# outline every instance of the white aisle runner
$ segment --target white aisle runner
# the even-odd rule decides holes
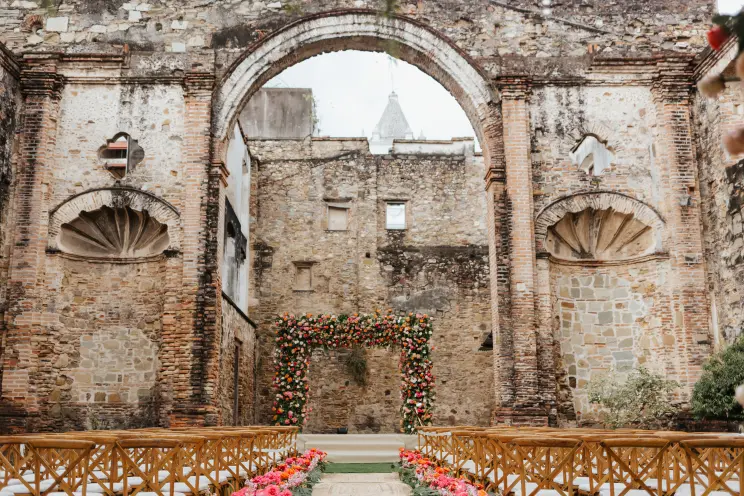
[[[390,473],[351,474],[340,473],[336,474],[324,474],[320,482],[313,489],[313,496],[407,496],[411,494],[411,488],[399,481],[397,474]]]

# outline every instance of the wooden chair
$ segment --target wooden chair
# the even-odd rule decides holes
[[[669,452],[672,442],[658,437],[645,437],[641,438],[618,438],[605,440],[600,443],[604,451],[604,462],[607,472],[599,481],[599,496],[638,496],[645,493],[651,496],[663,496],[677,483],[669,479],[668,463],[669,459]]]
[[[681,496],[713,496],[742,495],[742,481],[744,481],[744,439],[738,438],[696,438],[698,439],[682,440],[680,444],[686,456],[687,462],[688,480],[689,484],[676,492]]]
[[[511,442],[515,447],[513,458],[517,467],[517,478],[510,484],[511,492],[516,496],[571,496],[576,492],[573,484],[576,468],[575,459],[582,443],[577,439],[532,436],[523,438],[515,438]]]

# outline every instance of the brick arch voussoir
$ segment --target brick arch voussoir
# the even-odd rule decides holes
[[[585,136],[590,135],[594,136],[616,155],[624,149],[623,143],[614,139],[614,134],[608,126],[600,122],[585,122],[568,132],[567,136],[572,140],[570,144],[571,148],[577,145]]]

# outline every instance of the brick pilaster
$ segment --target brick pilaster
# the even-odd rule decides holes
[[[536,314],[539,397],[541,405],[548,414],[551,421],[556,420],[557,414],[556,406],[557,398],[556,367],[555,356],[556,339],[554,338],[552,322],[553,318],[552,300],[550,280],[550,262],[547,256],[538,256],[536,263]]]
[[[693,142],[690,112],[690,94],[692,87],[692,67],[689,59],[683,58],[676,59],[667,57],[659,65],[659,74],[652,88],[656,107],[658,127],[657,135],[656,162],[660,170],[662,193],[661,209],[666,221],[665,248],[669,251],[671,264],[670,285],[671,322],[668,323],[664,338],[665,355],[674,358],[667,363],[670,375],[677,377],[688,394],[700,374],[702,363],[710,352],[709,305],[706,289],[699,187]]]
[[[23,97],[18,152],[13,161],[17,176],[14,225],[12,229],[13,242],[8,281],[8,310],[6,314],[6,333],[3,357],[3,378],[0,401],[0,432],[33,429],[33,418],[39,415],[37,380],[46,359],[38,348],[45,338],[47,326],[55,320],[44,305],[45,288],[43,287],[50,202],[49,180],[55,149],[60,95],[64,78],[57,73],[56,56],[38,56],[24,60],[21,76],[21,90]]]
[[[218,241],[221,177],[221,171],[213,172],[211,161],[211,105],[214,76],[207,73],[188,73],[184,79],[185,91],[184,175],[185,181],[182,218],[183,236],[182,250],[183,266],[181,285],[181,302],[177,317],[178,325],[173,325],[169,336],[163,336],[163,347],[167,354],[161,354],[162,371],[170,371],[173,402],[170,418],[170,425],[214,425],[219,422],[218,395],[219,354],[221,333],[220,324],[221,293],[220,288]]]
[[[512,336],[514,357],[513,378],[515,395],[511,416],[513,421],[523,423],[542,423],[542,419],[533,421],[531,417],[545,416],[538,407],[539,397],[535,303],[535,251],[532,165],[530,155],[530,137],[529,104],[530,87],[527,79],[515,77],[499,79],[502,99],[503,134],[506,176],[506,191],[508,207],[511,251],[510,282]],[[502,376],[501,381],[508,379]]]

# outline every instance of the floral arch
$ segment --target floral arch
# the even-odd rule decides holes
[[[345,348],[354,346],[377,347],[400,346],[401,398],[401,428],[406,433],[414,433],[417,426],[431,424],[434,396],[434,380],[429,342],[432,335],[431,319],[427,315],[413,314],[403,316],[374,314],[352,315],[308,315],[297,316],[285,314],[276,320],[275,376],[274,381],[275,396],[273,410],[275,424],[303,426],[307,416],[307,402],[310,389],[307,376],[312,349],[319,347],[330,349]]]

